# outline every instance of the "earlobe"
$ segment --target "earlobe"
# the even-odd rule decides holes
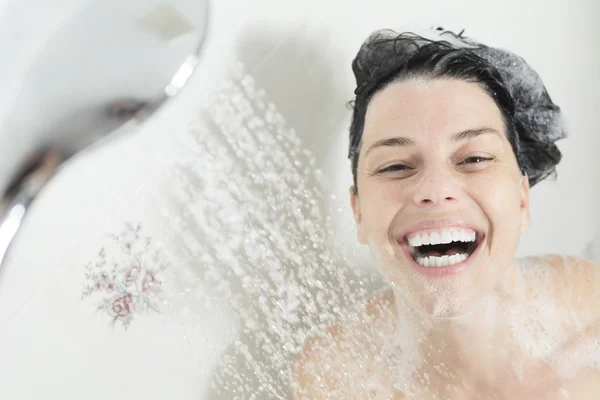
[[[349,190],[350,196],[351,205],[354,217],[356,224],[360,224],[361,221],[360,208],[358,196],[355,192],[354,188],[352,185]]]
[[[355,193],[353,185],[350,188],[350,196],[352,209],[356,225],[357,231],[357,238],[360,243],[365,244],[366,240],[362,223],[362,216],[360,210],[360,203],[359,199],[358,194]]]
[[[528,176],[525,173],[521,178],[521,193],[520,198],[521,220],[521,232],[524,232],[528,230],[531,224],[530,207],[530,188]]]

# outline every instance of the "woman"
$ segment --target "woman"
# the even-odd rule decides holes
[[[360,243],[368,245],[391,289],[372,297],[366,305],[308,342],[293,368],[293,390],[297,399],[600,399],[600,328],[596,311],[598,274],[591,262],[559,255],[515,260],[520,235],[529,227],[529,189],[553,173],[561,155],[554,142],[566,136],[559,108],[552,102],[538,75],[520,58],[507,51],[486,47],[459,35],[438,30],[423,36],[377,31],[364,43],[352,64],[357,84],[350,138],[350,156],[354,178],[350,196]]]

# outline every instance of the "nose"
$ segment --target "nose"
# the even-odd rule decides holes
[[[419,206],[436,205],[448,204],[456,202],[460,196],[460,186],[451,172],[447,171],[443,168],[430,168],[423,173],[416,185],[414,195],[414,203]]]

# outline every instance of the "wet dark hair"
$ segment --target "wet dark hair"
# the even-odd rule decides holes
[[[506,130],[507,138],[513,150],[522,173],[527,174],[531,187],[545,178],[555,174],[555,168],[562,156],[554,141],[566,137],[566,131],[559,107],[553,103],[539,76],[523,59],[508,51],[485,46],[459,34],[436,28],[434,41],[412,33],[399,34],[390,30],[376,31],[364,42],[352,63],[352,68],[356,81],[355,99],[351,103],[353,111],[350,133],[349,157],[351,161],[355,195],[357,192],[357,168],[367,108],[373,96],[394,82],[420,78],[432,79],[453,78],[476,84],[488,93],[500,110]]]

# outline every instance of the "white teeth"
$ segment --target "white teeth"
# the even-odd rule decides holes
[[[423,244],[420,235],[416,235],[413,239],[414,244],[413,247],[417,247],[422,245]]]
[[[456,242],[456,241],[460,241],[461,235],[459,230],[457,229],[453,229],[451,230],[452,234],[452,240]]]
[[[430,242],[431,245],[441,244],[441,237],[440,233],[436,232],[433,232],[429,234]]]
[[[471,231],[463,231],[461,236],[461,241],[465,242],[469,242],[474,241],[475,237],[475,233]]]
[[[445,244],[453,242],[472,242],[476,240],[476,232],[470,229],[454,228],[444,229],[436,232],[422,233],[411,235],[408,239],[409,245],[413,247],[418,247],[424,245],[432,245]]]
[[[441,235],[441,241],[443,244],[447,244],[452,242],[453,241],[451,232],[448,230],[444,231],[443,231]]]
[[[420,265],[428,268],[435,267],[441,267],[448,266],[460,263],[466,260],[469,256],[465,253],[461,253],[450,256],[444,256],[438,257],[434,256],[426,257],[420,257],[416,260]]]

